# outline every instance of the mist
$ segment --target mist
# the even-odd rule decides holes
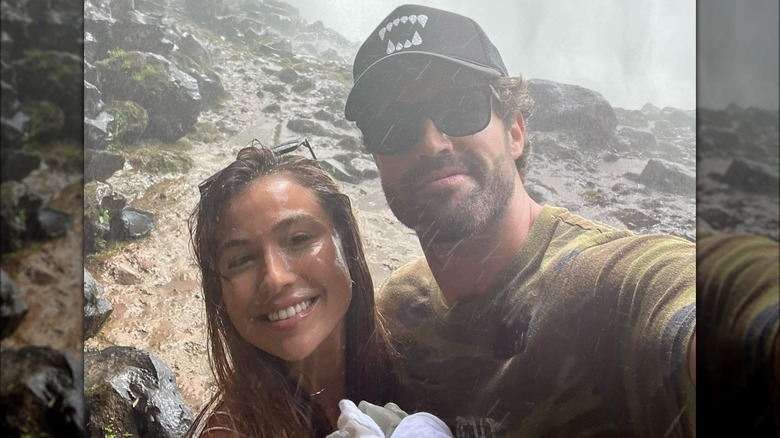
[[[681,109],[694,109],[696,105],[696,3],[692,0],[638,0],[629,2],[621,0],[593,0],[586,2],[567,0],[533,0],[527,1],[499,0],[420,0],[416,3],[449,10],[471,17],[480,24],[501,53],[511,75],[521,74],[524,78],[540,78],[584,86],[599,92],[614,106],[636,110],[649,102],[660,107],[669,106]],[[326,3],[313,0],[285,0],[300,10],[301,16],[311,22],[319,20],[352,41],[362,42],[384,17],[396,7],[407,2],[396,0],[379,0],[368,2],[353,0],[332,0]]]
[[[727,0],[714,0],[707,2],[702,2],[699,9],[699,18],[707,24],[700,27],[698,45],[698,77],[699,107],[721,109],[733,103],[743,107],[753,106],[766,109],[778,109],[779,62],[780,58],[778,16],[780,9],[778,0],[753,0],[749,1]]]

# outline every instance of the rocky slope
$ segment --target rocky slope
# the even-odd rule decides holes
[[[97,66],[96,82],[119,48],[127,53],[163,52],[157,56],[175,59],[187,40],[196,41],[204,69],[225,93],[210,103],[203,103],[181,139],[162,138],[143,129],[128,141],[107,140],[110,128],[85,147],[120,156],[122,164],[101,179],[96,202],[105,208],[105,193],[124,199],[123,205],[154,214],[154,220],[143,237],[114,242],[107,233],[96,239],[104,248],[87,257],[86,269],[94,276],[114,310],[95,336],[85,341],[86,350],[99,350],[113,345],[132,346],[155,353],[172,369],[187,404],[196,411],[212,389],[206,350],[203,308],[197,273],[188,245],[187,216],[197,202],[197,183],[231,161],[239,149],[255,138],[266,144],[302,136],[308,137],[321,161],[331,169],[356,206],[372,272],[378,286],[392,270],[421,255],[415,235],[397,223],[387,207],[370,157],[359,152],[357,128],[343,119],[343,107],[351,82],[351,60],[357,47],[320,23],[307,24],[293,8],[276,1],[250,1],[230,6],[214,1],[212,14],[193,8],[197,1],[158,3],[135,1],[135,9],[118,13],[105,4],[87,4],[86,32],[100,28],[86,62]],[[528,123],[533,143],[532,167],[526,183],[539,201],[567,207],[594,220],[641,233],[666,232],[694,240],[695,117],[692,111],[648,105],[639,111],[614,108],[596,92],[579,87],[533,79],[530,89],[538,103],[536,113]],[[184,140],[192,147],[175,152],[192,158],[191,165],[168,173],[157,173],[133,155],[150,136],[169,143]],[[155,25],[141,34],[152,35],[144,48],[121,37],[118,25],[125,21]],[[111,83],[96,84],[103,97],[112,95]],[[154,107],[145,109],[149,117],[171,117]],[[98,122],[109,103],[86,116]],[[198,83],[202,97],[208,84]],[[85,221],[100,221],[88,212]]]

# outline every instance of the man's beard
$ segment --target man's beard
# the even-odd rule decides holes
[[[417,167],[405,175],[397,192],[390,190],[383,184],[384,192],[391,210],[401,223],[412,229],[421,237],[433,243],[453,243],[472,236],[484,230],[486,226],[502,216],[514,191],[515,164],[509,153],[503,153],[493,163],[493,168],[489,170],[485,164],[468,154],[445,154],[422,161]],[[458,201],[445,191],[440,195],[429,198],[425,205],[416,205],[415,188],[421,179],[431,172],[448,167],[464,168],[477,185]]]

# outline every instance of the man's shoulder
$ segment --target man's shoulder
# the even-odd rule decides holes
[[[412,293],[417,293],[430,287],[434,281],[432,273],[424,256],[420,258],[404,265],[393,272],[382,285],[377,295],[378,306],[393,300],[399,297]]]
[[[543,218],[546,224],[543,228],[551,229],[552,241],[567,242],[574,245],[579,244],[586,246],[600,246],[604,245],[616,247],[620,246],[641,247],[648,245],[669,244],[684,247],[695,248],[695,243],[681,237],[668,234],[637,234],[629,230],[619,229],[575,214],[564,208],[556,207],[546,207],[547,215]]]

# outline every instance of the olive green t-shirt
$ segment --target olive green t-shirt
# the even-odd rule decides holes
[[[455,417],[487,417],[502,423],[507,436],[529,437],[622,436],[695,436],[695,391],[689,376],[687,351],[695,326],[696,253],[694,243],[677,237],[661,235],[637,235],[590,222],[563,209],[545,206],[507,272],[482,295],[448,308],[424,258],[411,263],[392,274],[378,293],[377,302],[399,351],[401,393],[398,405],[409,411],[428,411],[452,424]]]

